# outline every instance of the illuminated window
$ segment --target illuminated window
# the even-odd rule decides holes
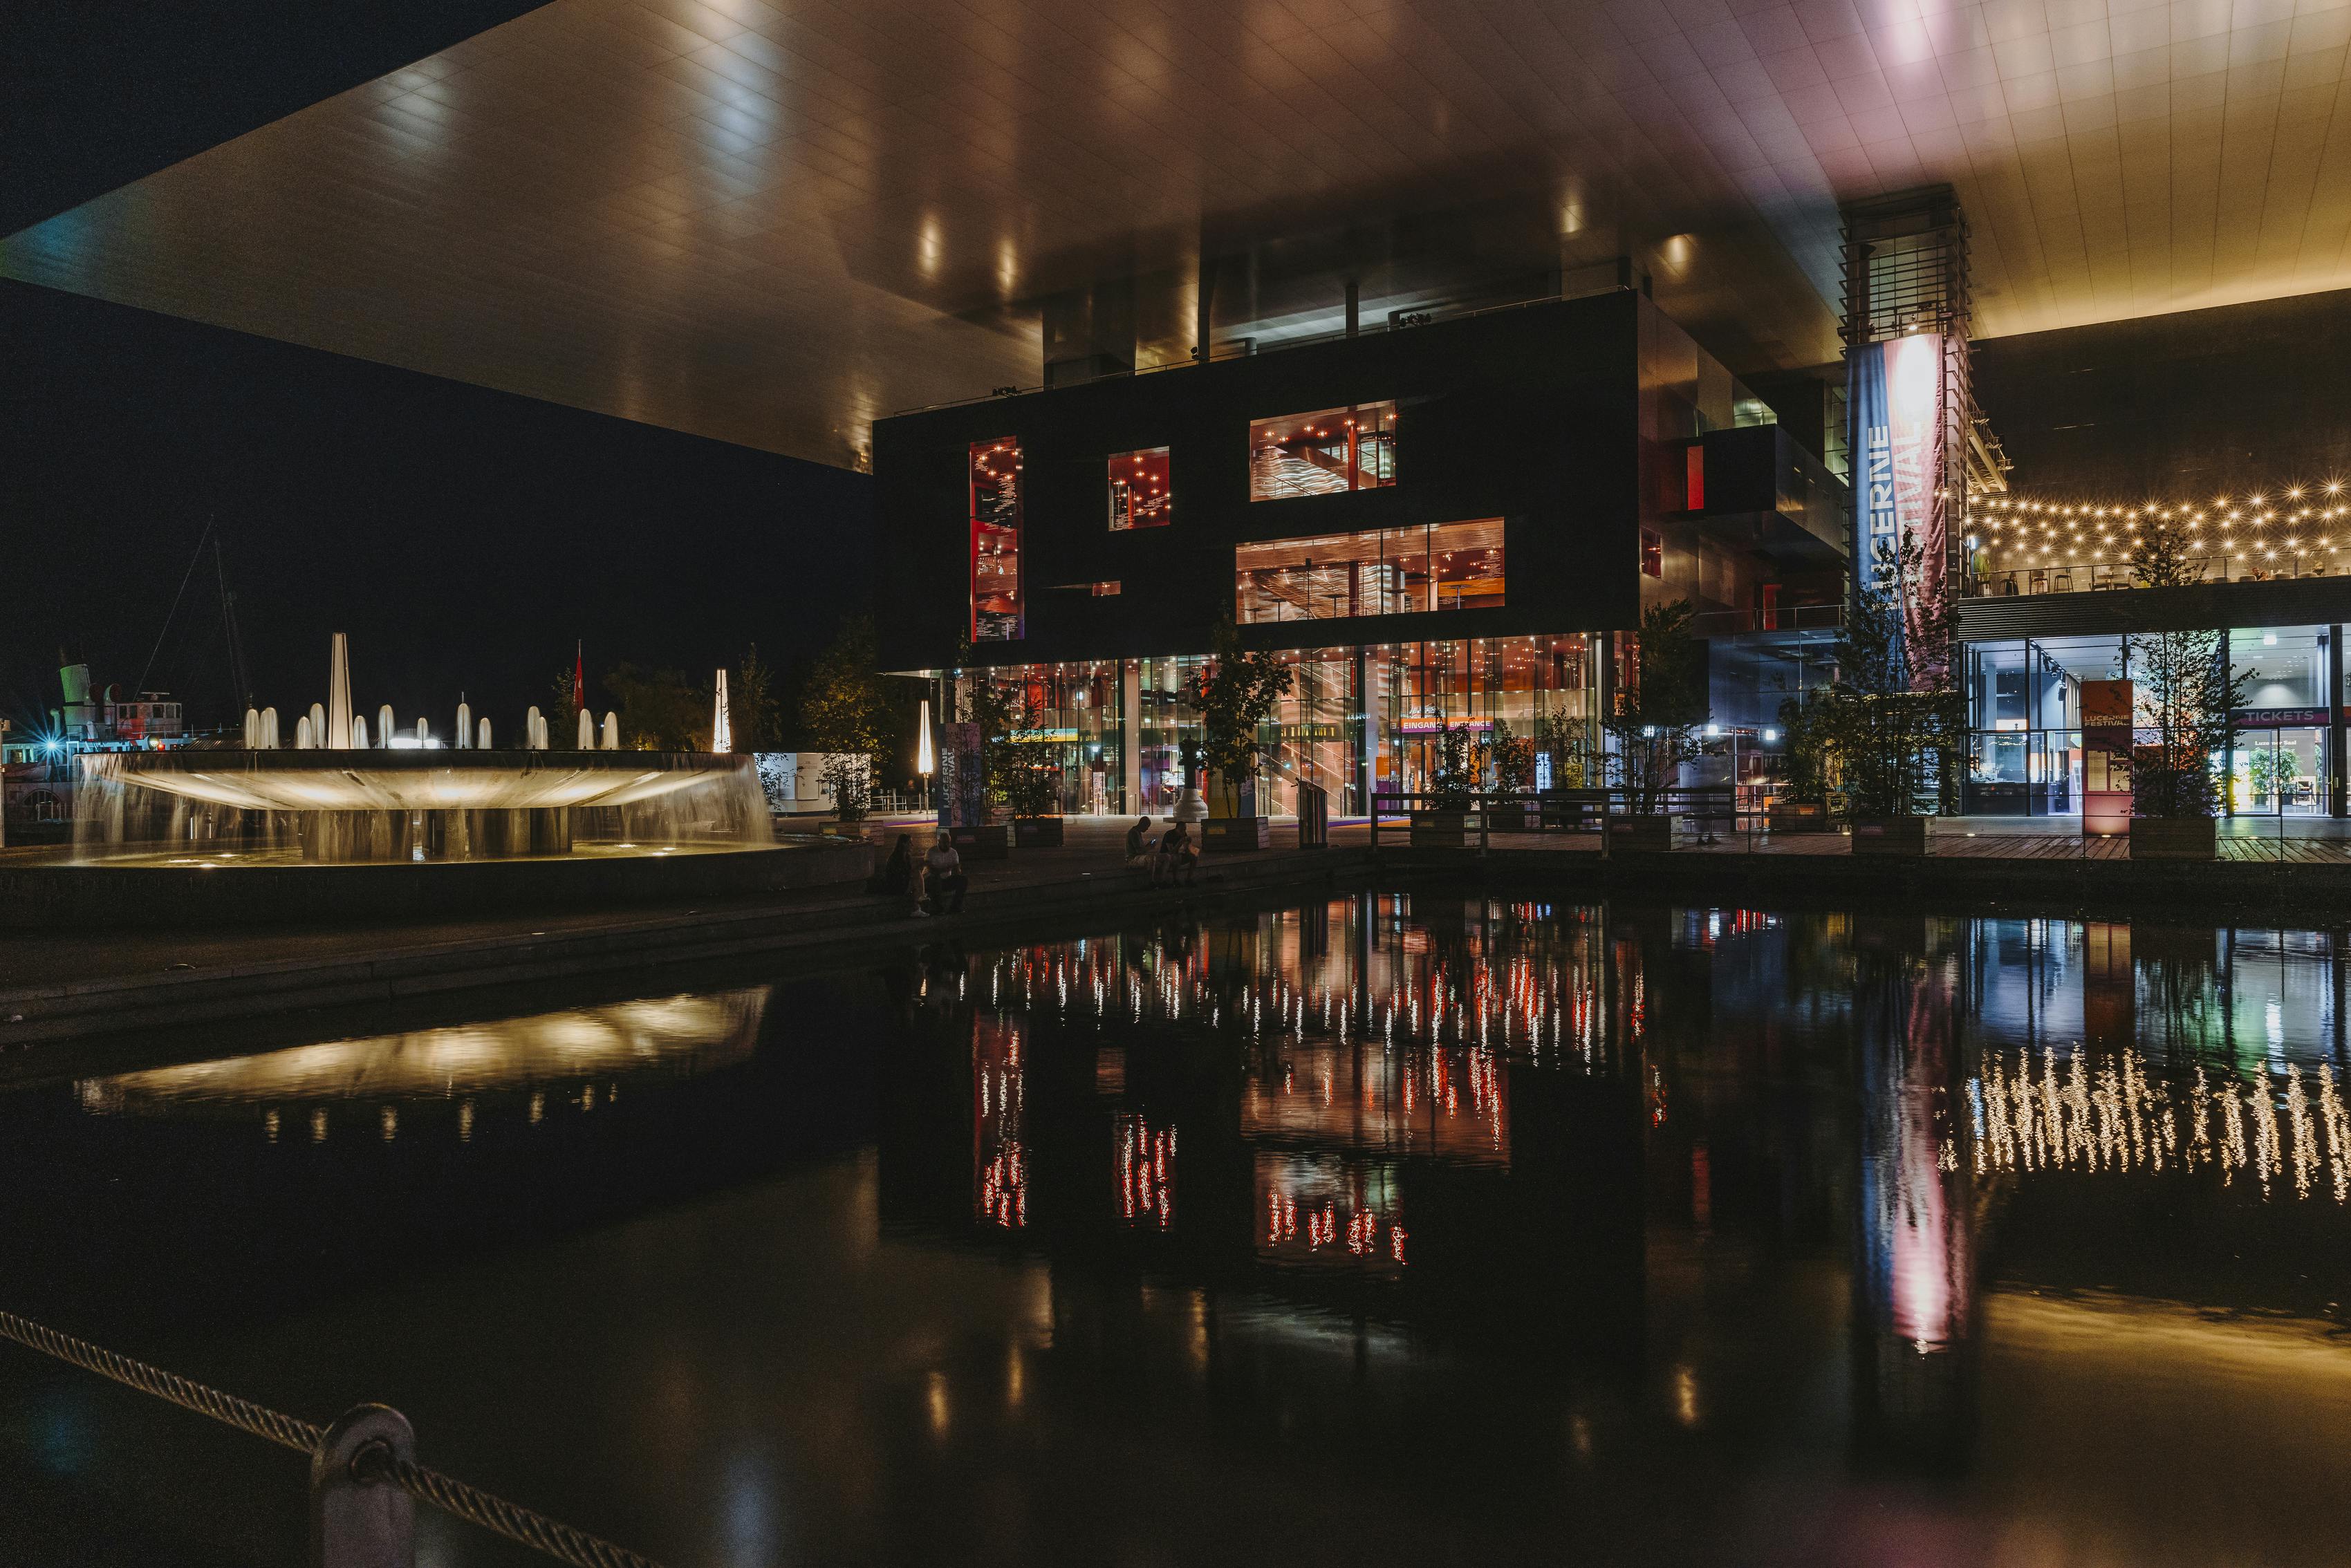
[[[1390,400],[1254,421],[1250,429],[1250,500],[1259,501],[1384,487],[1395,484],[1394,447],[1395,408]]]
[[[1640,569],[1642,575],[1662,579],[1663,538],[1661,534],[1653,529],[1642,528],[1640,536]]]
[[[1012,438],[973,444],[969,450],[971,551],[971,639],[976,643],[1019,640],[1025,634],[1020,568],[1021,518],[1021,450]]]
[[[1495,607],[1504,604],[1503,520],[1491,519],[1359,532],[1238,546],[1237,549],[1237,619],[1243,623],[1419,612]]]
[[[1162,526],[1172,521],[1172,488],[1168,447],[1163,446],[1114,455],[1108,460],[1108,526],[1112,531]]]

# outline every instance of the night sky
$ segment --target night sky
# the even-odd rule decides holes
[[[701,683],[755,642],[770,663],[805,656],[825,642],[841,614],[869,603],[872,571],[871,483],[864,476],[20,284],[0,284],[0,705],[22,725],[56,703],[58,649],[89,662],[99,685],[145,683],[183,699],[192,723],[229,722],[235,707],[212,549],[180,591],[208,522],[213,525],[257,700],[289,714],[326,696],[329,633],[351,634],[354,697],[364,714],[389,701],[407,726],[423,714],[445,735],[461,693],[507,733],[585,643],[591,702],[610,704],[600,677],[618,662],[678,668]]]

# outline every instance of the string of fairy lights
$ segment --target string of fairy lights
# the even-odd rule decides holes
[[[2339,556],[2351,547],[2351,501],[2343,480],[2332,479],[2318,484],[2288,486],[2279,489],[2132,505],[2067,499],[2032,499],[2014,494],[1980,501],[1970,526],[1992,570],[2048,565],[2080,565],[2126,562],[2144,539],[2147,525],[2158,521],[2179,528],[2191,555],[2233,556],[2261,562],[2316,554]]]

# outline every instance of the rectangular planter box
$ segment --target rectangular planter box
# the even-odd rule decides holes
[[[1013,829],[1008,824],[990,824],[986,826],[954,826],[949,829],[951,841],[961,856],[967,859],[988,860],[1006,858],[1009,852]]]
[[[1413,810],[1409,818],[1409,843],[1413,847],[1462,848],[1466,845],[1468,813],[1455,811]]]
[[[2131,859],[2137,860],[2173,860],[2210,862],[2217,857],[2217,822],[2212,817],[2168,819],[2136,817],[2130,820],[2128,831]]]
[[[1854,821],[1851,852],[1856,855],[1921,858],[1927,854],[1927,817],[1911,815],[1878,817],[1856,816]]]
[[[1016,847],[1059,847],[1064,844],[1064,819],[1058,817],[1016,818],[1011,822]]]
[[[1270,847],[1270,819],[1263,816],[1211,818],[1200,824],[1202,848],[1226,851],[1261,850]]]
[[[1824,804],[1818,802],[1773,803],[1768,810],[1768,830],[1773,833],[1825,832],[1831,826]]]
[[[866,825],[862,821],[843,822],[836,820],[823,822],[820,826],[820,836],[851,841],[862,841],[866,836]]]
[[[1609,824],[1613,846],[1635,851],[1664,852],[1674,848],[1676,817],[1670,813],[1643,814],[1628,813],[1611,817]]]

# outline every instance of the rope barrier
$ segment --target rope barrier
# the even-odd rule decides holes
[[[307,1456],[318,1452],[326,1428],[107,1349],[13,1313],[0,1310],[0,1334],[36,1351]],[[366,1468],[373,1478],[386,1479],[417,1500],[579,1568],[661,1568],[652,1560],[417,1463],[378,1455]]]

